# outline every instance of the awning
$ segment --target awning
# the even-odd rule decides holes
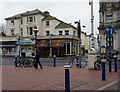
[[[49,45],[45,43],[40,43],[42,44],[38,44],[37,47],[47,47]]]
[[[12,47],[10,48],[17,46],[15,45],[0,45],[0,47],[3,47],[1,48],[6,47]]]
[[[50,47],[63,47],[65,45],[62,43],[53,43],[55,44],[51,44]]]

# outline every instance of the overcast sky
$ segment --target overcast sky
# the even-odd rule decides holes
[[[38,0],[40,1],[36,0],[16,0],[18,1],[12,0],[5,0],[3,1],[4,0],[0,1],[0,11],[2,11],[0,15],[0,24],[5,24],[5,20],[4,19],[8,17],[12,16],[16,14],[22,13],[28,11],[35,10],[33,9],[38,9],[44,12],[45,11],[49,11],[51,15],[63,21],[68,23],[72,23],[72,25],[77,26],[73,23],[76,22],[74,21],[81,20],[81,25],[85,25],[86,27],[87,28],[82,28],[82,31],[87,32],[87,34],[90,34],[91,32],[91,8],[89,4],[89,0],[60,0],[62,1],[54,0]],[[94,2],[94,34],[97,34],[98,32],[97,28],[99,25],[99,0],[93,0]]]

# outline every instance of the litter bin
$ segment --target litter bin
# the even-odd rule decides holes
[[[88,69],[94,69],[94,64],[96,60],[97,62],[97,53],[94,49],[90,49],[92,50],[88,53]]]

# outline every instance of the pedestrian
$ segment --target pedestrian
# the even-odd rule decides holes
[[[38,64],[39,64],[41,69],[42,69],[42,66],[40,61],[39,60],[40,56],[40,52],[37,48],[36,53],[36,67],[35,65],[36,69],[38,68]]]

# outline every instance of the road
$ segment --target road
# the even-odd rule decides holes
[[[2,57],[0,60],[0,66],[1,64],[4,65],[14,65],[14,57]],[[44,59],[40,58],[41,64],[44,66],[53,66],[54,61],[53,58],[49,59],[48,58]],[[66,59],[63,58],[61,59],[56,59],[56,67],[58,65],[59,66],[63,66],[64,64],[68,64],[70,62],[71,58],[64,58]],[[88,59],[87,55],[83,56],[82,55],[82,59],[83,61],[87,61]],[[2,61],[2,62],[1,63],[1,61]]]

